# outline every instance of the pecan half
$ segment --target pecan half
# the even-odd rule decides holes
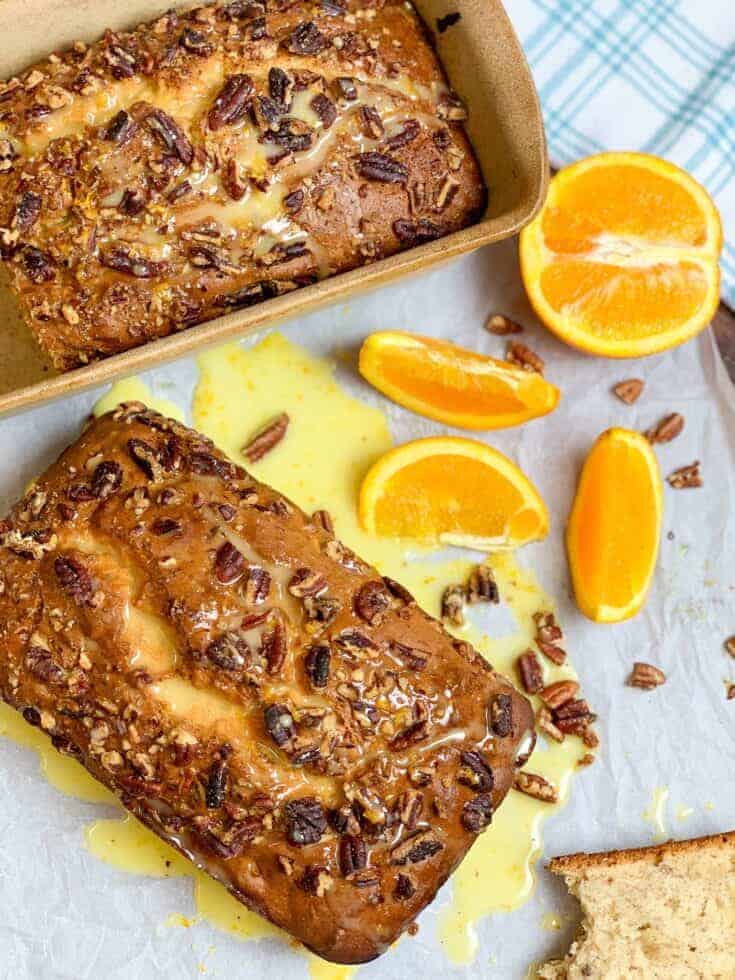
[[[472,833],[479,833],[491,824],[493,812],[492,799],[490,793],[482,793],[464,803],[461,819],[463,826]]]
[[[628,685],[646,690],[650,690],[665,683],[666,677],[663,671],[656,667],[647,663],[641,662],[635,662],[631,673],[627,681]]]
[[[534,652],[529,649],[517,658],[517,665],[523,687],[527,694],[537,694],[543,687],[543,675],[541,665]]]
[[[345,877],[365,868],[367,864],[367,848],[362,836],[346,834],[340,840],[338,853],[340,870]]]
[[[315,797],[305,797],[289,801],[284,808],[287,838],[294,845],[301,846],[316,843],[320,840],[327,826],[326,814],[320,802]]]
[[[126,142],[134,135],[138,128],[137,124],[133,121],[125,110],[121,110],[112,118],[105,131],[105,139],[112,142],[122,145]]]
[[[642,393],[644,388],[644,382],[642,379],[632,378],[617,383],[613,387],[613,392],[617,398],[626,404],[630,405],[636,402]]]
[[[245,563],[244,555],[229,541],[225,541],[218,549],[215,556],[215,574],[218,581],[223,584],[231,584],[236,581],[242,576]]]
[[[165,273],[168,265],[164,262],[157,262],[135,253],[123,245],[118,245],[102,250],[99,255],[99,261],[104,266],[133,277],[146,279],[156,277]]]
[[[182,32],[179,38],[179,45],[191,53],[195,54],[200,57],[209,57],[213,51],[213,47],[208,41],[205,35],[201,32],[187,26]]]
[[[297,569],[288,584],[288,591],[293,595],[297,597],[313,597],[326,590],[327,586],[327,582],[323,575],[318,571],[314,571],[306,567],[302,567]]]
[[[290,423],[290,418],[288,414],[283,412],[258,432],[241,450],[244,456],[252,463],[258,461],[279,444],[286,434]]]
[[[272,675],[279,673],[285,661],[288,651],[288,637],[286,627],[281,619],[276,618],[264,636],[262,642],[262,652],[266,659],[268,673]]]
[[[356,168],[360,176],[373,181],[384,183],[397,183],[404,184],[408,176],[408,170],[401,162],[390,156],[376,151],[370,151],[358,155],[356,159]]]
[[[311,99],[310,106],[319,118],[325,129],[330,128],[336,120],[338,114],[335,105],[326,95],[319,93]]]
[[[667,481],[673,489],[699,488],[703,485],[703,481],[700,469],[700,461],[695,461],[694,463],[679,468],[667,476]]]
[[[254,89],[252,78],[246,74],[235,74],[229,77],[215,99],[208,115],[208,124],[211,131],[217,131],[225,126],[234,124],[243,118],[249,110]]]
[[[457,778],[459,782],[470,787],[478,792],[488,792],[492,790],[494,785],[494,778],[493,771],[481,752],[473,750],[466,750],[461,753],[460,758],[462,764],[458,771]]]
[[[335,529],[331,514],[326,509],[320,509],[313,512],[312,516],[312,520],[315,525],[323,530],[330,535],[334,535]]]
[[[322,688],[327,685],[330,673],[331,655],[330,647],[324,643],[318,643],[311,646],[304,660],[304,665],[306,673],[312,685],[318,688]]]
[[[176,154],[182,163],[187,166],[192,163],[194,154],[193,146],[181,128],[172,117],[160,109],[154,108],[145,118],[145,123],[166,148]]]
[[[48,253],[33,246],[27,246],[22,249],[21,256],[23,269],[27,277],[35,284],[50,282],[55,279],[55,266],[54,261]]]
[[[246,641],[241,635],[235,632],[229,632],[222,635],[210,643],[206,650],[206,657],[217,666],[227,671],[233,671],[241,669],[245,664],[250,652]]]
[[[268,76],[269,93],[272,100],[278,103],[286,110],[290,107],[295,86],[295,82],[293,76],[280,67],[275,66],[270,68]]]
[[[553,710],[557,709],[571,700],[575,697],[579,689],[579,685],[576,681],[570,680],[563,680],[551,684],[544,687],[540,694],[541,699],[547,707]]]
[[[544,802],[553,803],[558,802],[558,791],[550,782],[540,775],[531,773],[524,771],[516,773],[513,784],[515,789],[527,795]]]
[[[401,865],[419,863],[431,857],[442,850],[444,846],[438,838],[432,829],[424,829],[411,835],[392,848],[390,855],[390,863],[394,865]]]
[[[652,444],[663,443],[667,443],[673,440],[683,431],[685,424],[685,418],[679,413],[672,413],[662,419],[645,433],[646,437]]]

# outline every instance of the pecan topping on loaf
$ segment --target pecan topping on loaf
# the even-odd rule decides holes
[[[89,423],[80,438],[34,486],[0,526],[0,555],[4,587],[0,594],[0,694],[115,792],[132,813],[233,891],[234,895],[329,959],[362,962],[385,950],[428,902],[500,805],[529,746],[534,720],[529,704],[473,651],[423,612],[404,588],[364,563],[334,537],[331,519],[307,515],[272,489],[257,482],[196,433],[133,402]],[[555,710],[556,725],[570,732],[593,717],[585,701],[571,698]]]
[[[343,5],[332,1],[310,4],[240,2],[170,12],[129,32],[111,32],[93,45],[51,56],[5,85],[0,133],[0,252],[28,325],[56,368],[65,370],[126,349],[237,308],[243,308],[464,227],[482,212],[485,196],[479,169],[461,126],[464,109],[451,92],[415,12],[401,0],[351,0]]]

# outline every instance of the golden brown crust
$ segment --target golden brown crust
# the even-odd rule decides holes
[[[284,3],[238,0],[231,4],[171,13],[127,33],[111,32],[90,47],[81,44],[41,62],[0,90],[0,249],[29,326],[57,368],[65,370],[421,243],[471,223],[484,206],[484,191],[479,169],[461,124],[465,111],[450,91],[416,13],[402,0],[361,0]]]
[[[553,858],[549,863],[548,867],[551,872],[558,875],[581,875],[588,869],[613,868],[642,861],[657,864],[664,858],[681,853],[715,849],[735,849],[735,830],[688,840],[672,841],[645,847],[594,853],[582,852]]]
[[[454,639],[396,583],[386,580],[334,538],[324,517],[309,518],[271,488],[259,484],[196,433],[133,402],[94,421],[0,524],[0,690],[2,697],[50,735],[58,749],[73,754],[143,822],[231,889],[232,893],[326,958],[353,963],[371,959],[392,943],[451,873],[510,788],[515,764],[534,736],[530,704],[466,644]]]

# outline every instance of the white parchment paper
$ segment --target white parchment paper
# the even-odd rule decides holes
[[[528,325],[524,340],[547,360],[546,375],[563,390],[562,403],[552,416],[486,438],[518,461],[539,488],[554,518],[549,538],[521,555],[556,601],[582,688],[599,713],[602,748],[598,761],[575,780],[569,805],[545,824],[544,855],[649,844],[655,831],[643,816],[657,787],[668,787],[667,825],[670,836],[685,837],[735,828],[735,702],[725,700],[725,679],[735,679],[735,662],[723,652],[723,639],[735,632],[735,392],[719,362],[709,333],[680,349],[637,362],[593,359],[562,345],[538,325],[528,307],[518,275],[515,242],[482,250],[442,269],[290,324],[286,335],[318,354],[354,353],[368,331],[396,328],[440,336],[501,357],[505,342],[484,332],[481,325],[489,311],[501,311]],[[163,926],[171,912],[195,913],[189,879],[158,880],[124,874],[98,861],[83,848],[82,827],[109,812],[62,796],[41,778],[36,755],[0,738],[0,977],[18,980],[61,978],[105,980],[213,977],[305,978],[306,960],[284,944],[269,940],[244,944],[202,922],[187,930]],[[562,534],[581,460],[598,433],[613,424],[643,429],[673,410],[686,415],[684,434],[657,450],[664,474],[696,459],[702,460],[704,488],[666,492],[664,530],[658,570],[647,607],[632,623],[601,627],[584,620],[571,601]],[[435,936],[438,909],[450,899],[446,888],[422,917],[420,934],[359,971],[360,978],[523,978],[531,961],[562,948],[574,927],[574,906],[542,867],[534,897],[523,909],[482,922],[480,953],[473,967],[452,967]],[[99,392],[82,395],[0,422],[0,504],[3,510],[73,438]],[[348,390],[386,410],[396,442],[447,430],[388,403],[359,380],[350,362],[340,357],[337,377]],[[194,357],[143,375],[154,391],[188,408],[198,371]],[[665,686],[648,694],[624,686],[636,658],[656,664],[668,674]],[[644,377],[647,390],[636,406],[626,407],[608,392],[613,382],[632,376]],[[572,914],[566,931],[551,933],[541,928],[541,919],[551,909]]]

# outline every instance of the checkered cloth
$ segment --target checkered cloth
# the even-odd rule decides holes
[[[721,212],[726,233],[722,259],[722,296],[730,306],[735,308],[735,0],[505,0],[505,5],[526,51],[542,101],[551,160],[558,167],[606,149],[637,150],[667,158],[685,168],[710,191]]]

